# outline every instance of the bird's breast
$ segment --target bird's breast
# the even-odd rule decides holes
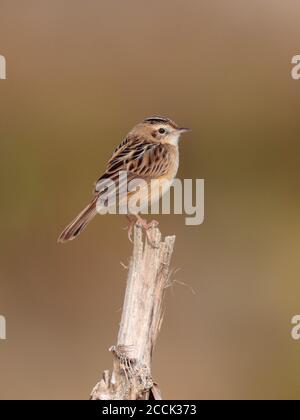
[[[175,149],[170,152],[172,156],[171,159],[171,163],[168,171],[164,177],[166,177],[168,180],[173,181],[177,174],[179,166],[179,155],[178,148],[173,147],[172,149]]]

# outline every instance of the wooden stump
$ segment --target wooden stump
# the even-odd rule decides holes
[[[113,372],[105,371],[100,381],[94,388],[91,394],[91,400],[116,400],[161,399],[161,394],[157,385],[153,380],[151,373],[151,359],[163,318],[163,305],[165,290],[170,283],[169,268],[175,241],[175,236],[166,237],[164,241],[161,240],[161,233],[157,227],[153,227],[150,233],[153,244],[148,243],[147,239],[143,239],[143,233],[140,227],[134,226],[134,240],[133,253],[130,263],[122,315],[118,337],[117,344],[109,349],[113,355]]]

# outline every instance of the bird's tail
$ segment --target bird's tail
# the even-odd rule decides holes
[[[57,241],[63,243],[74,239],[80,234],[97,213],[97,209],[96,206],[98,197],[95,197],[70,224],[66,227],[60,235]]]

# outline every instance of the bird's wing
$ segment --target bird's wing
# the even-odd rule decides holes
[[[105,173],[97,180],[95,187],[95,194],[98,194],[103,188],[103,184],[109,179],[116,183],[116,188],[120,189],[119,175],[120,171],[126,172],[127,178],[127,182],[134,180],[141,180],[149,182],[152,179],[157,179],[168,173],[169,170],[172,164],[173,155],[169,150],[167,145],[149,142],[142,139],[132,138],[126,138],[115,151],[108,163]]]

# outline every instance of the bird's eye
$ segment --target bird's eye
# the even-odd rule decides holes
[[[161,128],[158,130],[160,134],[163,134],[167,131],[163,128]]]

